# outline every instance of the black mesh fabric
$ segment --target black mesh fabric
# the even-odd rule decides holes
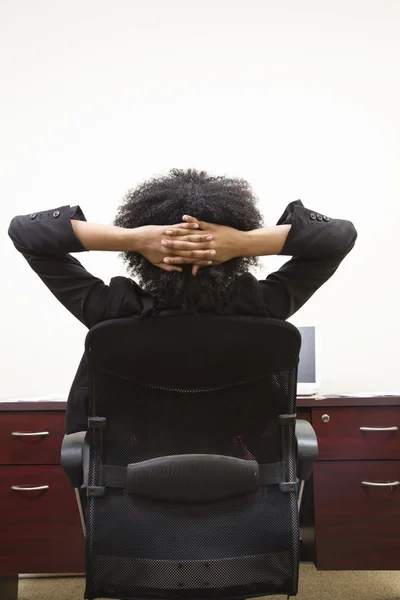
[[[257,492],[223,501],[187,504],[156,501],[128,494],[125,489],[107,488],[104,497],[89,497],[87,508],[87,571],[86,598],[157,598],[161,600],[219,598],[223,599],[278,594],[296,595],[297,591],[299,550],[297,499],[295,492],[282,492],[278,485],[259,486]],[[171,389],[140,384],[128,377],[117,376],[91,365],[90,372],[91,416],[104,417],[108,420],[102,435],[97,428],[90,431],[90,453],[89,486],[100,486],[100,463],[118,466],[167,455],[194,453],[219,454],[266,463],[284,462],[286,481],[295,481],[295,446],[294,425],[280,426],[278,415],[295,412],[297,370],[295,366],[253,380],[212,389]]]

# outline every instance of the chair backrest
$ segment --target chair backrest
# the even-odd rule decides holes
[[[90,454],[87,523],[87,597],[196,598],[226,598],[297,592],[299,542],[296,491],[294,420],[297,374],[301,338],[296,328],[282,321],[249,317],[199,315],[144,319],[122,319],[104,322],[89,331],[86,341],[90,394]],[[171,455],[175,457],[223,456],[259,464],[259,485],[245,493],[195,498],[196,492],[181,501],[134,492],[152,488],[152,480],[160,475],[159,465],[135,475],[130,486],[121,484],[127,476],[127,466],[135,467]],[[165,466],[164,471],[196,488],[196,473],[223,490],[221,470],[202,471],[190,470],[192,463]]]

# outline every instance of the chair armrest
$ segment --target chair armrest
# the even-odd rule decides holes
[[[307,420],[298,419],[296,422],[295,430],[297,450],[297,478],[302,481],[309,479],[312,473],[313,467],[318,455],[318,441],[314,430],[311,424]]]
[[[61,450],[61,464],[72,487],[77,488],[81,487],[83,483],[83,461],[86,431],[65,435],[64,437]]]

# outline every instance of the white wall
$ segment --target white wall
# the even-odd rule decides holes
[[[296,323],[315,322],[320,325],[324,391],[400,391],[397,375],[399,334],[398,293],[398,241],[400,106],[399,33],[400,3],[396,0],[301,0],[36,0],[3,0],[0,6],[0,56],[3,87],[1,100],[0,193],[3,228],[2,244],[1,397],[8,398],[67,392],[83,347],[85,329],[57,303],[16,252],[5,234],[11,216],[78,202],[91,220],[110,222],[125,190],[148,176],[176,167],[194,167],[248,178],[259,196],[268,223],[273,224],[287,203],[300,197],[309,207],[329,215],[353,220],[360,232],[356,248],[337,273],[292,320]],[[92,271],[106,279],[124,271],[116,255],[93,254],[80,257]],[[280,263],[276,258],[265,261],[264,274]]]

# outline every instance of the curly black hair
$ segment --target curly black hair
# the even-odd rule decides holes
[[[114,223],[119,227],[132,228],[147,225],[171,225],[182,221],[182,216],[186,214],[194,216],[200,220],[233,227],[243,231],[248,231],[262,226],[262,217],[257,207],[257,201],[248,182],[242,179],[208,175],[205,171],[172,169],[167,176],[155,177],[128,191],[118,210]],[[218,301],[228,300],[235,289],[235,283],[240,275],[248,271],[250,267],[257,263],[257,259],[249,257],[236,258],[222,264],[200,269],[196,277],[191,276],[191,265],[183,265],[183,272],[167,272],[156,267],[140,254],[126,251],[122,256],[131,274],[138,276],[140,284],[145,291],[152,295],[161,306],[181,306],[185,308],[195,308],[212,309]]]

